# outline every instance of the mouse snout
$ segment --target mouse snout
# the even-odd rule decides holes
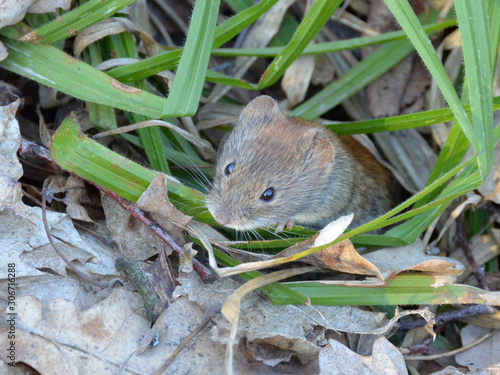
[[[216,222],[221,225],[226,226],[230,223],[230,215],[222,210],[223,211],[218,211],[212,214]]]

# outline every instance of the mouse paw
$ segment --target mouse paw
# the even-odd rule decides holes
[[[289,230],[293,227],[293,223],[292,220],[288,220],[287,222],[283,223],[284,222],[279,223],[275,230],[275,233],[280,233],[284,229],[285,225],[288,230]]]

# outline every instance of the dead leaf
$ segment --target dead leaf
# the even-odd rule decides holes
[[[468,367],[471,370],[483,369],[499,363],[498,353],[500,353],[500,332],[498,329],[492,336],[479,344],[463,352],[456,354],[455,358],[458,364]],[[463,347],[466,346],[488,333],[492,331],[491,330],[473,325],[466,325],[460,332]]]
[[[300,259],[302,262],[315,265],[319,268],[326,268],[335,270],[341,272],[366,275],[373,275],[382,279],[381,275],[377,268],[359,254],[354,247],[350,240],[347,239]],[[315,235],[304,241],[290,247],[282,251],[272,258],[276,259],[293,256],[314,247],[322,246],[332,242],[342,234],[349,225],[353,218],[353,214],[344,216],[329,224]]]
[[[185,227],[192,217],[184,214],[171,204],[168,198],[167,181],[167,177],[161,173],[156,174],[156,175],[146,191],[141,195],[137,202],[137,206],[143,210],[153,214],[157,214],[166,218],[171,222],[181,227]]]
[[[385,332],[388,321],[383,313],[366,311],[352,306],[321,306],[289,305],[279,306],[272,303],[258,291],[253,291],[243,299],[239,310],[237,339],[244,342],[245,347],[251,347],[252,353],[259,352],[258,358],[263,358],[268,354],[275,358],[288,356],[289,351],[293,351],[295,356],[304,364],[315,361],[321,348],[320,344],[324,342],[324,336],[308,335],[314,327],[319,326],[329,330],[354,332],[365,334],[381,331]],[[225,301],[228,297],[240,284],[229,278],[219,279],[213,284],[202,284],[199,277],[191,273],[179,279],[181,286],[177,288],[174,295],[184,295],[205,309],[216,301]],[[227,320],[221,319],[212,330],[212,336],[216,343],[226,344],[231,325]],[[234,370],[237,374],[237,364],[241,359],[236,353]],[[295,373],[299,372],[296,367]]]
[[[293,108],[304,100],[306,94],[312,77],[313,72],[315,69],[315,56],[309,55],[311,56],[300,56],[287,68],[282,78],[281,86],[287,97],[289,108]]]
[[[55,300],[47,306],[43,306],[39,300],[30,296],[17,297],[17,304],[15,352],[16,361],[28,364],[42,374],[50,373],[67,374],[75,373],[88,374],[116,374],[120,366],[139,345],[139,337],[149,329],[149,322],[136,311],[142,311],[142,301],[137,293],[128,292],[122,289],[117,289],[106,299],[84,311],[78,311],[73,303],[61,298]],[[129,366],[130,373],[140,374],[153,368],[152,360],[142,357]],[[8,348],[9,340],[7,332],[3,331],[0,335],[0,346]],[[7,353],[5,349],[0,355],[5,362]]]
[[[365,255],[365,258],[376,266],[380,271],[385,280],[404,271],[410,270],[433,273],[433,274],[459,276],[464,270],[464,266],[459,262],[451,258],[433,256],[425,254],[424,246],[421,240],[417,240],[414,244],[408,246],[383,249]]]
[[[71,9],[72,0],[38,0],[32,4],[28,10],[28,13],[51,13],[56,11],[60,8],[67,11]]]
[[[15,24],[23,19],[28,9],[36,0],[5,0],[0,3],[0,28]]]
[[[88,216],[87,210],[80,204],[84,201],[88,202],[87,190],[83,181],[79,178],[75,176],[70,176],[67,180],[65,186],[66,196],[65,194],[64,202],[66,205],[66,213],[73,219],[74,219],[91,223],[95,222]]]
[[[384,338],[378,338],[373,345],[372,355],[368,357],[362,356],[352,351],[342,344],[335,340],[328,340],[329,345],[322,349],[319,356],[320,370],[320,375],[335,374],[345,374],[347,369],[349,374],[372,374],[376,375],[381,374],[408,374],[405,362],[402,355],[396,347]]]

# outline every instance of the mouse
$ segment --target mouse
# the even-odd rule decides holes
[[[263,95],[252,100],[243,110],[235,126],[221,145],[216,160],[214,177],[211,189],[206,197],[206,205],[216,222],[222,226],[238,230],[251,230],[263,227],[275,227],[278,232],[295,224],[320,229],[339,217],[354,213],[350,227],[356,227],[366,223],[387,212],[393,205],[390,178],[388,172],[367,149],[350,136],[339,136],[316,122],[286,115],[281,112],[277,102],[269,96]]]

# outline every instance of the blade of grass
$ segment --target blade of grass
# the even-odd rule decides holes
[[[0,66],[45,85],[56,89],[81,100],[105,105],[155,118],[160,117],[166,100],[160,97],[123,84],[111,78],[104,73],[80,61],[75,59],[56,48],[50,45],[21,42],[6,38],[1,36],[0,39],[9,50],[9,56],[4,60],[0,62]]]
[[[110,76],[123,82],[128,82],[148,77],[164,70],[175,68],[183,51],[181,50],[174,50],[131,64],[108,71]],[[216,27],[212,48],[219,47],[237,35],[256,20],[274,5],[279,0],[263,0],[258,4],[232,17]]]
[[[472,121],[476,137],[481,145],[481,149],[476,148],[476,152],[480,152],[478,160],[479,166],[483,180],[487,177],[493,164],[493,119],[492,96],[492,77],[489,30],[486,10],[487,4],[483,0],[477,3],[466,0],[456,0],[454,3],[457,16],[462,43],[466,75],[469,86]]]
[[[65,119],[53,136],[53,143],[51,147],[51,152],[58,165],[65,169],[115,192],[125,198],[135,202],[146,189],[157,173],[134,162],[112,151],[82,134],[73,120]],[[202,194],[170,179],[168,185],[169,192],[197,204],[204,199]]]
[[[304,49],[313,39],[328,20],[333,13],[338,7],[342,1],[340,0],[316,0],[312,5],[302,21],[292,39],[278,56],[272,62],[263,75],[258,85],[258,89],[270,86],[280,78],[286,69],[301,54]]]
[[[330,42],[320,43],[309,45],[302,51],[301,55],[312,55],[356,49],[385,43],[398,40],[405,40],[406,38],[404,31],[394,31],[378,35],[354,38]],[[281,53],[285,47],[268,47],[266,48],[217,48],[212,51],[212,55],[219,55],[229,57],[247,56],[266,57],[274,57]],[[456,20],[452,19],[443,22],[425,26],[424,29],[427,33],[432,33],[456,25]]]
[[[353,95],[361,89],[389,70],[410,53],[414,48],[405,40],[388,43],[379,48],[353,68],[345,75],[293,110],[290,115],[299,116],[308,119],[314,119],[320,116]]]
[[[46,24],[26,35],[20,40],[25,41],[39,43],[46,43],[50,44],[74,36],[80,31],[87,27],[111,16],[134,1],[135,0],[90,0],[71,11],[51,22]]]
[[[210,57],[210,53],[213,45],[220,0],[197,0],[193,12],[187,38],[174,81],[162,114],[162,118],[185,116],[183,115],[191,116],[195,114],[198,108]]]
[[[287,287],[308,297],[312,304],[319,305],[407,305],[430,304],[481,304],[488,303],[494,305],[500,305],[500,292],[488,292],[475,287],[464,285],[454,285],[448,284],[436,287],[435,285],[441,285],[437,280],[436,276],[421,274],[401,274],[388,281],[385,286],[373,286],[369,283],[359,282],[360,286],[329,285],[325,283],[313,282],[305,282],[283,283]],[[280,305],[293,303],[291,300],[279,294],[267,293],[273,303]]]
[[[408,0],[385,0],[387,5],[405,32],[434,78],[450,107],[462,129],[477,153],[485,152],[483,147],[474,130],[471,123],[468,118],[455,90],[428,37],[423,30],[415,14],[407,1]],[[487,167],[484,163],[486,156],[483,154],[480,159],[479,166],[481,170],[482,177],[485,178],[487,174]]]
[[[325,126],[339,135],[366,134],[388,131],[393,131],[413,128],[427,126],[444,122],[451,121],[455,118],[450,108],[444,108],[442,109],[432,110],[409,114],[371,120],[361,121],[348,123],[332,124],[326,124]],[[500,110],[500,96],[493,99],[493,110]],[[471,116],[471,110],[469,105],[463,105],[468,116]]]

